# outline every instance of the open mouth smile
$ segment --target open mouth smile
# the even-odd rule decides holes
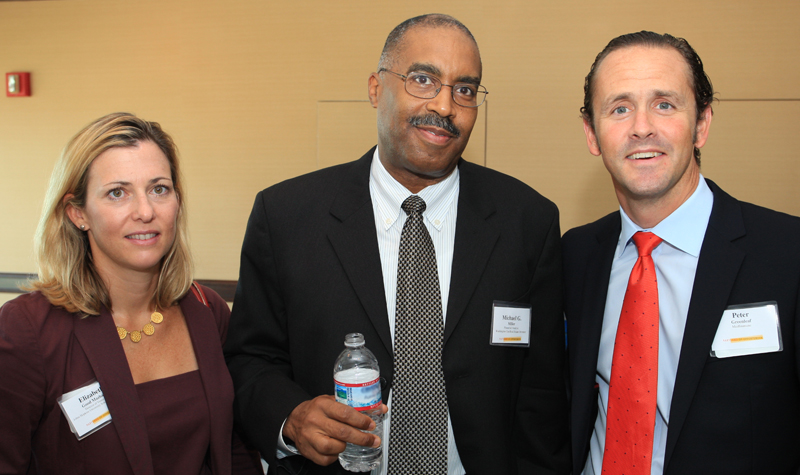
[[[143,234],[133,234],[126,236],[127,239],[136,240],[146,240],[151,239],[157,236],[159,234],[155,233],[147,233]]]
[[[634,153],[626,157],[626,158],[635,160],[644,159],[648,159],[657,157],[663,155],[663,153],[659,152],[641,152],[639,153]]]

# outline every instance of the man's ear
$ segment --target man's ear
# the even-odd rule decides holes
[[[695,141],[694,146],[699,149],[703,147],[706,142],[708,136],[713,115],[713,111],[710,103],[703,112],[696,124]]]
[[[583,119],[583,126],[587,141],[587,145],[590,153],[596,156],[600,156],[601,154],[599,143],[596,136],[595,131],[591,123],[585,119]]]
[[[62,198],[62,203],[65,208],[65,212],[72,223],[78,228],[85,231],[88,230],[88,225],[87,225],[83,211],[77,207],[71,202],[74,197],[73,193],[69,193]],[[81,228],[82,225],[85,228]]]
[[[381,90],[380,77],[379,79],[378,73],[373,73],[369,76],[368,83],[368,94],[369,100],[373,108],[377,108],[378,100]]]

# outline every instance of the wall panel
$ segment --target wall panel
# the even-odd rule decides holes
[[[800,101],[794,102],[721,102],[714,105],[715,115],[712,121],[710,140],[702,150],[701,170],[704,174],[737,198],[791,214],[800,215],[800,161],[797,156],[800,149],[800,136],[797,132],[797,120],[800,116]]]
[[[441,11],[455,15],[471,28],[480,45],[489,97],[466,157],[515,176],[537,188],[560,206],[563,229],[587,222],[617,208],[610,181],[599,159],[587,153],[579,116],[583,79],[596,53],[615,35],[647,28],[686,37],[699,50],[721,99],[704,156],[704,173],[744,198],[800,215],[796,191],[797,161],[790,155],[798,143],[787,127],[798,120],[798,102],[724,102],[728,99],[797,99],[800,80],[800,3],[784,0],[771,2],[675,0],[668,5],[627,0],[546,2],[529,0],[489,1],[380,2],[355,0],[346,3],[185,0],[66,0],[0,3],[0,71],[32,71],[33,97],[0,99],[0,220],[0,272],[35,272],[30,246],[50,169],[69,137],[91,120],[111,111],[128,110],[160,123],[174,136],[181,150],[188,186],[191,235],[199,279],[236,279],[239,247],[255,193],[265,187],[353,154],[349,148],[336,157],[328,152],[352,143],[357,156],[375,142],[374,112],[365,101],[368,75],[375,69],[385,36],[401,20],[422,12]]]

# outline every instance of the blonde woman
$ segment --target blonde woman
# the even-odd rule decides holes
[[[31,290],[0,308],[0,473],[151,474],[204,474],[261,473],[257,458],[245,450],[232,431],[233,388],[222,354],[230,313],[227,304],[212,290],[198,286],[192,293],[192,262],[187,244],[185,202],[176,147],[159,125],[125,113],[112,113],[89,124],[69,142],[53,172],[34,243],[40,273]]]

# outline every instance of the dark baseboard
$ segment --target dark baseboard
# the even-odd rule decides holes
[[[209,280],[197,279],[197,282],[215,291],[227,302],[233,302],[237,285],[237,281],[223,280]]]
[[[0,292],[7,293],[23,293],[20,287],[26,284],[27,282],[36,278],[37,274],[15,273],[0,273]],[[212,289],[228,302],[232,302],[234,297],[237,284],[237,281],[221,280],[208,280],[198,279],[197,281],[201,284]]]
[[[29,281],[34,279],[38,276],[36,274],[16,273],[0,273],[0,292],[9,293],[21,293],[25,291],[20,290],[20,287],[24,285]]]

